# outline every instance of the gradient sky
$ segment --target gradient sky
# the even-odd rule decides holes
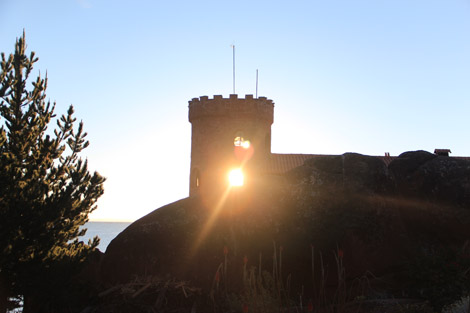
[[[470,156],[469,134],[470,98],[470,0],[310,0],[270,1],[242,0],[156,1],[58,0],[54,1],[0,0],[0,52],[13,53],[15,40],[25,28],[27,45],[40,59],[35,68],[49,77],[48,97],[57,103],[56,114],[63,114],[71,103],[75,106],[77,117],[83,120],[91,145],[85,152],[91,167],[107,177],[105,192],[91,218],[97,220],[134,220],[165,204],[188,196],[191,128],[187,118],[188,101],[195,97],[218,94],[227,97],[232,91],[232,44],[236,45],[236,94],[255,94],[256,69],[259,69],[259,96],[265,96],[275,101],[275,121],[272,128],[272,152],[284,153],[341,154],[348,151],[380,156],[387,152],[397,155],[405,151],[423,149],[431,152],[436,148],[450,148],[454,156]]]

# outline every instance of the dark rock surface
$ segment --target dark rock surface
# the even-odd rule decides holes
[[[339,247],[344,254],[344,263],[348,279],[354,279],[369,271],[382,282],[386,281],[387,289],[401,289],[408,280],[403,267],[429,247],[442,246],[459,249],[470,237],[470,161],[456,158],[437,156],[424,151],[404,152],[387,166],[380,158],[349,153],[343,155],[318,157],[309,160],[280,179],[267,179],[267,183],[251,194],[247,191],[231,192],[224,201],[209,203],[198,197],[186,198],[158,209],[137,221],[116,237],[108,247],[101,265],[103,283],[112,284],[131,280],[136,276],[148,275],[186,280],[206,290],[214,288],[218,270],[222,269],[224,283],[232,289],[241,288],[244,265],[265,270],[284,279],[289,275],[293,290],[312,287],[312,251],[315,256],[315,281],[320,277],[320,251],[325,268],[329,271],[328,283],[333,284],[337,277],[334,252]]]
[[[320,188],[324,187],[349,192],[356,192],[375,193],[384,191],[387,185],[387,168],[384,162],[376,157],[363,155],[355,153],[344,153],[346,154],[334,156],[323,156],[310,159],[305,162],[304,165],[292,171],[294,173],[302,173],[309,177],[312,188]]]
[[[439,156],[423,151],[417,151],[413,152],[406,152],[401,155],[390,163],[389,168],[396,190],[397,194],[404,196],[445,203],[469,209],[470,207],[470,162],[466,159],[443,156]]]

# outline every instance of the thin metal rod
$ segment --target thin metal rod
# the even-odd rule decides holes
[[[256,98],[258,98],[258,68],[256,71]]]
[[[235,94],[235,45],[232,45],[233,51],[233,94]]]

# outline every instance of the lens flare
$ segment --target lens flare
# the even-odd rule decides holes
[[[231,186],[235,187],[239,186],[243,186],[244,182],[244,176],[242,171],[240,170],[242,169],[234,169],[230,171],[228,177],[230,185]]]

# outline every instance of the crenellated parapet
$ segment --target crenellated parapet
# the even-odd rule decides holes
[[[189,121],[192,122],[198,119],[208,117],[219,117],[242,118],[246,118],[263,120],[269,122],[269,124],[273,124],[273,117],[274,105],[273,101],[264,97],[254,98],[253,95],[246,95],[245,98],[238,98],[238,95],[232,94],[228,98],[224,98],[220,95],[215,95],[212,99],[207,96],[202,96],[198,98],[193,98],[189,103]]]

